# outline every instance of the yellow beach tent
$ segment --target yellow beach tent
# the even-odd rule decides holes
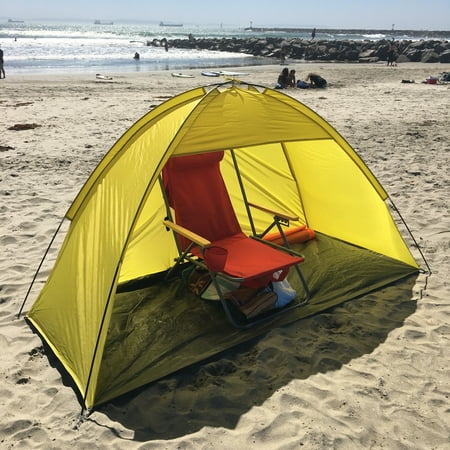
[[[83,407],[90,408],[253,337],[274,326],[292,322],[418,272],[418,266],[392,218],[384,189],[352,148],[332,126],[303,104],[279,91],[231,82],[191,90],[174,97],[149,112],[128,129],[105,156],[76,197],[65,216],[70,225],[53,269],[27,318],[72,377],[81,394]],[[266,324],[244,331],[232,329],[218,303],[205,301],[188,292],[182,281],[162,282],[162,276],[174,263],[177,251],[173,236],[162,224],[167,212],[158,178],[167,160],[173,156],[225,150],[221,170],[243,230],[250,231],[230,155],[231,148],[236,156],[249,199],[263,205],[284,210],[300,218],[292,227],[304,224],[316,231],[316,239],[300,245],[306,261],[301,265],[312,293],[309,304]],[[254,217],[257,227],[265,228],[267,217],[262,214]]]

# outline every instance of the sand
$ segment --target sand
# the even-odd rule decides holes
[[[172,375],[99,408],[77,429],[81,406],[68,380],[49,362],[40,341],[23,320],[16,317],[36,269],[52,235],[80,187],[102,157],[127,128],[152,107],[189,88],[218,81],[201,76],[199,70],[185,70],[195,78],[173,78],[168,71],[113,74],[110,81],[96,81],[95,74],[38,76],[8,74],[0,83],[0,313],[1,387],[0,449],[30,449],[210,449],[259,448],[270,449],[450,449],[450,297],[449,118],[450,85],[429,85],[421,83],[427,76],[450,70],[450,65],[413,63],[390,67],[379,64],[289,64],[303,78],[309,70],[321,73],[329,82],[328,90],[285,90],[327,119],[356,149],[390,194],[421,246],[433,273],[427,280],[422,274],[414,287],[393,286],[289,326],[274,329],[265,335],[216,357]],[[281,67],[277,65],[245,68],[247,81],[273,87]],[[39,281],[24,308],[27,312],[43,282]],[[43,280],[51,268],[43,267]],[[401,79],[412,79],[415,83],[401,83]]]

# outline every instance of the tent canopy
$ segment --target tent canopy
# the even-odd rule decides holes
[[[204,338],[208,335],[191,306],[196,302],[176,282],[169,285],[157,282],[145,290],[121,295],[116,290],[133,280],[167,271],[173,264],[177,251],[173,236],[162,224],[167,213],[158,177],[170,157],[216,151],[225,151],[221,170],[243,232],[251,231],[230,153],[234,150],[249,201],[287,212],[300,218],[292,227],[305,224],[317,232],[319,238],[301,247],[307,257],[304,265],[316,292],[304,311],[276,323],[286,323],[349,299],[417,271],[418,266],[402,237],[386,204],[386,192],[358,155],[330,124],[300,102],[278,91],[254,86],[229,83],[187,91],[161,104],[133,124],[114,145],[93,172],[66,213],[70,226],[52,272],[27,317],[49,345],[73,378],[88,408],[231,346],[264,331],[264,327],[236,334],[215,311],[216,305],[204,305],[221,325],[209,330],[217,339]],[[173,305],[165,302],[181,298],[188,307],[177,312],[180,322],[185,322],[187,313],[191,325],[189,342],[180,330],[170,336],[161,330],[174,324]],[[362,252],[372,258],[358,278],[345,272],[355,262],[361,267]],[[256,212],[253,218],[258,229],[265,229],[272,219],[265,214]],[[342,263],[341,273],[336,275],[339,258]],[[319,265],[324,272],[323,278],[316,274]],[[334,294],[328,292],[331,284]]]

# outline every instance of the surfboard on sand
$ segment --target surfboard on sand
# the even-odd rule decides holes
[[[209,77],[219,77],[220,75],[220,73],[218,72],[201,72],[201,75]]]
[[[219,73],[220,75],[232,77],[233,76],[246,76],[250,74],[246,73],[237,72],[227,71],[220,71]]]
[[[171,75],[174,77],[185,78],[194,78],[194,76],[189,74],[185,74],[177,72],[173,72]]]
[[[100,74],[96,74],[96,79],[101,80],[105,80],[109,81],[113,79],[112,77]]]
[[[244,76],[248,75],[250,74],[246,73],[236,72],[228,71],[213,71],[209,72],[204,72],[200,73],[204,76],[215,77],[223,76],[228,77]]]

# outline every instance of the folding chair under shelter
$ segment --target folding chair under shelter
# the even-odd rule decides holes
[[[272,282],[284,280],[291,267],[295,267],[304,289],[304,299],[294,306],[306,303],[309,298],[308,287],[298,265],[304,261],[304,257],[287,248],[276,246],[262,240],[263,235],[276,226],[282,234],[282,224],[289,225],[289,218],[297,219],[286,214],[274,213],[274,223],[260,234],[250,237],[243,233],[237,218],[220,169],[220,164],[224,155],[223,151],[170,158],[163,171],[162,183],[167,203],[168,219],[163,224],[174,231],[180,255],[176,260],[176,265],[188,261],[208,270],[228,318],[235,327],[244,328],[251,326],[289,308],[283,309],[250,321],[237,320],[230,304],[226,299],[219,278],[237,281],[247,286],[262,287]],[[247,201],[236,158],[233,153],[233,160],[251,225],[251,229],[255,229],[249,207],[258,207]],[[212,257],[213,249],[222,249],[224,256],[222,261]]]

